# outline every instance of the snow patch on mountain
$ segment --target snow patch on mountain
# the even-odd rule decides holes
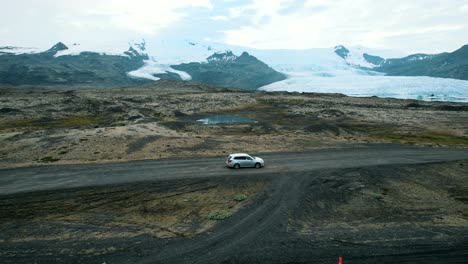
[[[335,53],[339,56],[343,58],[349,65],[360,67],[369,68],[374,68],[378,66],[380,66],[380,64],[375,64],[371,62],[366,59],[366,55],[369,56],[369,55],[365,49],[365,48],[361,47],[357,47],[347,48],[341,45],[335,47]]]
[[[181,71],[176,70],[170,67],[169,65],[161,64],[153,60],[146,60],[144,66],[134,71],[129,72],[128,75],[135,78],[146,79],[156,81],[160,80],[160,78],[155,76],[155,75],[160,74],[165,74],[169,72],[171,72],[179,75],[182,80],[187,81],[191,80],[192,78],[188,73]]]
[[[89,46],[82,44],[78,43],[74,43],[71,45],[67,45],[67,49],[60,50],[55,53],[54,57],[67,56],[77,56],[85,52],[97,53],[98,54],[103,55],[126,56],[131,57],[144,56],[148,56],[146,49],[146,42],[143,38],[142,40],[129,42],[127,47],[117,48],[114,46],[102,46],[98,48]]]
[[[74,43],[71,45],[67,45],[68,49],[59,51],[54,55],[55,57],[66,56],[77,56],[81,54],[82,53],[87,52],[96,53],[102,55],[107,55],[126,56],[123,50],[118,48],[104,47],[97,48],[84,45],[78,43]]]
[[[207,58],[206,61],[211,62],[235,62],[235,60],[239,57],[235,55],[232,52],[232,51],[227,50],[229,51],[221,52],[217,52]]]
[[[0,47],[0,55],[5,54],[12,54],[16,55],[25,54],[30,54],[42,52],[40,49],[32,47],[22,47],[6,46],[2,46],[4,47]]]
[[[408,61],[416,61],[430,59],[434,57],[435,55],[419,54],[412,56],[408,58]]]
[[[185,63],[197,62],[202,63],[207,62],[207,58],[216,53],[220,54],[230,52],[237,54],[241,54],[244,49],[233,46],[229,46],[224,44],[208,42],[199,42],[191,40],[178,41],[168,39],[170,40],[162,40],[148,46],[148,51],[153,57],[157,61],[162,64],[173,65]]]
[[[136,51],[139,55],[144,56],[144,55],[148,55],[146,47],[146,43],[145,39],[142,39],[138,41],[132,41],[129,43],[130,49]]]

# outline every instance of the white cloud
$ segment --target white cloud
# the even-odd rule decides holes
[[[329,0],[323,0],[319,1],[315,0],[307,0],[306,2],[305,0],[304,7],[306,8],[315,7],[326,6],[330,6],[338,3],[337,1]]]
[[[436,0],[416,0],[404,3],[398,0],[377,1],[369,0],[310,0],[303,2],[302,6],[286,13],[282,12],[284,7],[290,5],[292,1],[268,1],[256,0],[251,4],[237,7],[230,10],[231,15],[244,18],[249,23],[238,28],[233,28],[223,31],[225,35],[225,42],[230,44],[260,48],[290,48],[301,49],[315,47],[330,47],[338,44],[361,45],[382,48],[394,48],[395,38],[399,38],[401,42],[397,48],[408,50],[416,50],[422,47],[428,50],[441,50],[441,47],[430,47],[435,33],[439,37],[450,39],[458,35],[457,43],[452,45],[461,45],[468,42],[468,20],[466,16],[460,8],[465,0],[457,0],[440,2]],[[404,40],[407,35],[412,35],[410,39]],[[463,34],[467,37],[459,38]]]
[[[251,17],[251,21],[257,24],[265,17],[270,17],[276,15],[281,8],[285,7],[287,4],[292,2],[292,0],[279,0],[275,1],[265,0],[254,0],[251,4],[235,7],[229,9],[230,17],[233,18],[244,16],[249,16],[251,11],[255,14]]]
[[[179,22],[193,10],[198,8],[209,10],[213,7],[210,0],[137,0],[133,1],[121,0],[83,0],[77,1],[43,0],[39,1],[29,0],[17,0],[3,3],[0,12],[0,32],[5,28],[11,29],[15,33],[6,34],[0,42],[8,42],[12,44],[26,45],[30,42],[37,42],[33,45],[45,47],[57,41],[75,40],[92,42],[96,44],[98,41],[105,42],[111,42],[145,36],[156,36],[163,30],[168,28]]]
[[[217,21],[227,21],[229,18],[226,16],[213,16],[209,18],[212,20]]]
[[[137,3],[133,1],[117,0],[107,1],[101,1],[96,4],[90,6],[95,6],[95,8],[87,11],[87,14],[93,16],[101,16],[106,17],[112,26],[123,29],[137,32],[145,34],[155,34],[162,29],[165,28],[178,21],[186,15],[179,9],[190,7],[201,7],[211,9],[212,6],[209,0],[200,0],[184,1],[180,0],[164,1],[141,0]]]
[[[468,5],[465,0],[416,0],[404,2],[400,0],[279,0],[252,0],[242,5],[233,0],[214,1],[208,0],[87,0],[73,1],[51,0],[16,0],[3,2],[0,11],[0,45],[36,46],[46,48],[58,41],[88,43],[95,45],[121,43],[125,46],[129,39],[146,38],[149,46],[153,41],[162,41],[166,38],[190,38],[196,40],[206,38],[230,44],[260,48],[298,48],[329,47],[339,44],[426,52],[451,50],[468,42]]]

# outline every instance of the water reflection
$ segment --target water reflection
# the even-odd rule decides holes
[[[212,116],[205,118],[197,120],[197,121],[207,125],[212,124],[231,123],[254,123],[255,121],[251,119],[244,117],[240,116],[220,115],[215,115],[217,116]]]

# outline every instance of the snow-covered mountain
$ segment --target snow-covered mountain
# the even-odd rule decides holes
[[[141,84],[149,81],[132,78],[127,75],[128,72],[139,68],[144,65],[144,61],[148,59],[147,55],[138,53],[132,46],[127,51],[123,51],[116,55],[103,54],[97,52],[80,50],[78,53],[74,48],[70,48],[63,43],[59,42],[49,49],[44,51],[36,50],[33,52],[28,52],[0,53],[0,83],[14,85],[60,85],[99,86],[123,86]]]
[[[341,45],[335,47],[335,53],[343,59],[350,65],[362,67],[367,68],[373,68],[379,66],[386,60],[380,57],[370,55],[364,52],[362,48],[351,49],[351,50]]]
[[[67,45],[60,43],[45,51],[29,48],[0,47],[0,82],[14,84],[30,84],[40,80],[39,84],[64,84],[85,83],[91,85],[95,82],[106,85],[129,85],[167,79],[205,82],[221,86],[272,91],[325,92],[342,93],[355,96],[376,96],[433,100],[468,101],[468,81],[455,79],[468,79],[468,46],[454,52],[433,55],[423,54],[415,54],[405,57],[400,53],[383,50],[373,50],[362,47],[351,47],[340,45],[335,47],[301,50],[262,50],[228,45],[210,42],[200,42],[189,40],[164,40],[159,42],[148,44],[144,41],[131,42],[128,49],[91,48],[78,44]],[[31,65],[28,56],[38,63]],[[45,64],[37,61],[46,60]],[[445,77],[436,78],[426,76]]]
[[[135,85],[155,81],[161,78],[177,80],[190,80],[209,83],[224,87],[230,87],[253,90],[268,84],[285,79],[285,75],[278,72],[248,53],[242,53],[239,57],[230,51],[216,52],[206,48],[203,55],[199,52],[194,52],[200,62],[191,60],[187,63],[180,63],[180,57],[175,58],[168,56],[165,63],[158,61],[160,57],[150,57],[147,48],[146,41],[130,43],[129,48],[124,51],[98,51],[85,48],[77,44],[68,46],[61,42],[56,44],[48,50],[31,53],[0,53],[0,83],[15,85],[65,85],[108,86],[122,86]],[[167,53],[159,51],[159,53],[167,57]],[[207,53],[212,53],[208,56],[202,58]],[[194,46],[192,42],[189,46]]]

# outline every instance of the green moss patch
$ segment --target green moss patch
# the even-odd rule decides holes
[[[240,202],[246,200],[248,197],[246,195],[242,194],[239,194],[235,195],[233,199],[234,199],[234,201]]]
[[[231,213],[227,211],[221,210],[223,211],[218,211],[212,212],[208,215],[208,219],[213,220],[218,220],[216,221],[223,220],[224,220],[232,216],[232,213]]]
[[[383,194],[377,193],[371,193],[371,195],[370,193],[371,197],[377,200],[382,200],[384,198]]]

